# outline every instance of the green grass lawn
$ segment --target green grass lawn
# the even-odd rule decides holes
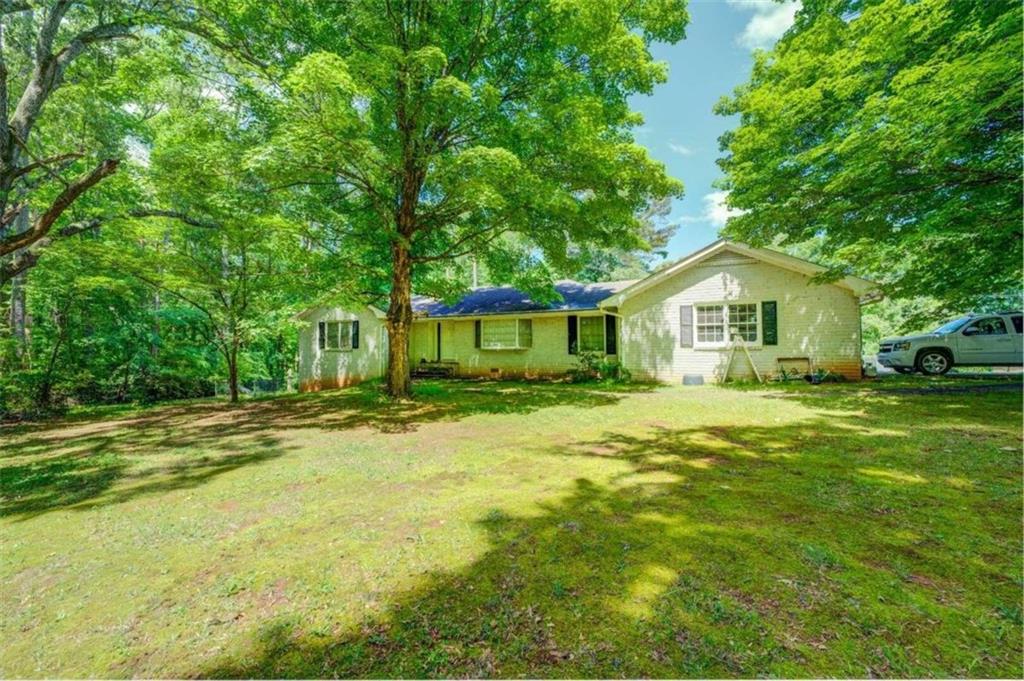
[[[550,384],[418,383],[416,404],[388,405],[374,387],[249,402],[237,407],[210,402],[93,412],[52,424],[0,428],[3,494],[0,555],[0,676],[602,676],[1020,676],[1022,672],[1022,417],[1019,385],[1006,391],[924,394],[865,385],[775,388],[611,388]],[[900,379],[887,386],[923,385]]]

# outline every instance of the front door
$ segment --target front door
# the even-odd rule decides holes
[[[1004,320],[1000,317],[983,317],[968,324],[959,334],[960,361],[967,364],[986,365],[994,365],[1010,363],[1014,361],[1014,337],[1009,333]]]
[[[457,357],[457,344],[454,337],[456,322],[450,321],[446,321],[441,324],[441,344],[442,352],[439,356],[442,361],[454,361]]]

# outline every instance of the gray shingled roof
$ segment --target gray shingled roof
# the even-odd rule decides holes
[[[557,282],[553,287],[562,298],[549,304],[536,303],[526,294],[512,287],[488,287],[475,289],[454,304],[448,305],[438,300],[422,296],[413,296],[412,303],[414,314],[432,317],[467,316],[507,314],[537,311],[580,311],[597,309],[599,302],[637,281],[627,280],[587,284],[566,280]]]

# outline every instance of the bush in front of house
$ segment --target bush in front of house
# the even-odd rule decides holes
[[[620,383],[630,382],[631,378],[630,372],[616,361],[609,361],[604,353],[582,351],[577,354],[577,366],[569,370],[568,374],[572,382],[576,383],[595,382],[602,381]]]

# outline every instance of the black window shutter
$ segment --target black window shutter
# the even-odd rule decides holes
[[[777,301],[762,301],[762,319],[763,345],[778,345],[778,332],[777,305]]]
[[[605,315],[605,352],[609,355],[617,355],[616,321],[614,315]]]
[[[568,327],[568,354],[573,355],[577,354],[578,340],[578,336],[577,315],[570,315],[567,317]]]
[[[693,305],[682,305],[680,308],[680,347],[686,348],[693,347]]]
[[[474,320],[474,348],[479,349],[481,346],[482,324],[481,320]]]
[[[351,345],[352,349],[358,349],[359,345],[359,321],[355,319],[352,323],[351,335]]]
[[[318,323],[318,327],[319,349],[326,349],[326,322],[322,321]]]

